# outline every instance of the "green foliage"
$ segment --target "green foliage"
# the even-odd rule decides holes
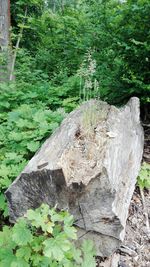
[[[18,57],[16,73],[16,82],[6,83],[0,83],[0,90],[3,92],[0,95],[0,192],[1,196],[0,201],[0,209],[5,217],[8,213],[6,204],[4,201],[4,197],[3,193],[24,168],[27,163],[45,140],[58,126],[65,116],[65,111],[68,112],[72,111],[77,105],[79,101],[79,78],[76,76],[69,78],[66,82],[59,86],[52,85],[47,79],[47,77],[41,70],[32,70],[35,61],[26,50],[20,49],[18,52]]]
[[[23,78],[25,73],[28,73],[27,79],[33,79],[32,72],[36,73],[35,79],[49,80],[54,85],[60,85],[65,84],[69,77],[76,75],[87,52],[91,48],[93,52],[93,58],[97,63],[96,71],[93,78],[97,80],[99,84],[101,98],[112,103],[121,104],[134,95],[139,97],[143,103],[147,102],[150,90],[149,83],[149,41],[150,37],[149,32],[149,18],[150,4],[148,0],[129,0],[122,3],[116,0],[100,1],[55,1],[51,0],[45,1],[40,0],[36,1],[30,0],[28,6],[28,15],[26,21],[21,45],[28,56],[26,61],[26,56],[18,55],[16,70],[25,68],[28,62],[31,66],[29,73],[21,71]],[[26,3],[25,1],[12,0],[12,15],[15,11],[14,21],[12,22],[13,28],[13,33],[17,33],[16,28],[20,29],[19,24],[22,20]],[[78,97],[78,89],[74,93],[74,97]],[[28,60],[30,56],[30,64]],[[16,17],[16,12],[19,19]]]
[[[145,161],[142,165],[138,178],[138,183],[139,187],[143,188],[141,189],[146,188],[150,188],[150,165],[147,163]]]
[[[8,217],[8,209],[4,194],[2,192],[0,195],[0,204],[1,212],[3,213],[3,217],[5,218]]]
[[[50,79],[55,79],[56,76],[64,75],[69,76],[73,75],[76,71],[87,48],[86,44],[86,40],[83,36],[86,25],[86,19],[85,15],[82,11],[78,11],[73,9],[66,9],[64,14],[54,13],[50,10],[46,10],[38,20],[32,18],[29,22],[34,32],[38,39],[37,45],[33,52],[35,54],[36,66],[40,65],[42,69],[44,69]]]
[[[94,250],[93,245],[91,241],[84,241],[80,248],[77,248],[74,241],[77,239],[76,230],[73,226],[73,216],[69,215],[67,211],[56,212],[55,208],[50,209],[48,205],[44,204],[41,207],[35,210],[28,210],[26,215],[22,218],[20,218],[12,228],[5,226],[0,233],[0,267],[21,267],[19,266],[26,267],[32,267],[36,266],[40,267],[64,267],[75,267],[79,266],[84,267],[92,267],[97,266],[94,257]]]
[[[48,84],[44,91],[42,84],[39,88],[34,85],[28,84],[22,81],[22,83],[9,85],[5,84],[0,84],[3,92],[0,96],[0,204],[0,208],[4,213],[5,217],[7,213],[7,207],[4,203],[4,198],[3,193],[24,168],[28,161],[34,154],[43,142],[58,126],[64,117],[65,113],[63,109],[53,111],[48,107],[52,106],[54,108],[57,104],[57,99],[59,102],[59,96],[55,96],[52,98],[50,89]],[[20,88],[15,88],[18,86]],[[55,104],[52,103],[56,102]]]
[[[123,61],[121,73],[121,77],[124,88],[122,92],[118,88],[115,93],[115,95],[119,94],[121,98],[126,98],[130,96],[135,95],[139,96],[142,100],[148,96],[150,92],[149,81],[149,55],[148,57],[150,47],[149,45],[150,33],[149,35],[148,25],[150,6],[150,2],[147,0],[139,0],[137,1],[131,0],[120,6],[118,10],[118,15],[116,15],[117,23],[115,26],[118,40],[115,47],[118,51],[119,56]]]

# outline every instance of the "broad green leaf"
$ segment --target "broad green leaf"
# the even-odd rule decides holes
[[[38,151],[37,150],[39,147],[39,142],[32,142],[34,141],[31,142],[27,144],[27,148],[32,152]]]
[[[73,239],[77,239],[77,235],[76,234],[77,230],[73,227],[65,225],[64,227],[64,231],[66,234],[68,238]]]
[[[54,240],[46,240],[44,243],[45,247],[43,251],[45,256],[50,257],[48,258],[53,258],[59,261],[61,261],[64,257],[64,253],[62,249],[57,245],[59,244],[55,244],[57,243],[52,241]]]
[[[72,226],[72,225],[74,221],[74,220],[73,216],[67,213],[66,212],[64,220],[64,224],[68,226]]]
[[[32,225],[38,228],[40,228],[41,227],[44,233],[45,232],[52,233],[53,231],[54,223],[50,221],[48,217],[48,213],[49,207],[45,205],[45,206],[41,206],[40,208],[35,211],[33,210],[28,210],[26,216],[32,223]],[[44,207],[45,207],[45,211],[44,208]],[[48,207],[48,211],[47,209]]]
[[[42,260],[44,256],[39,254],[33,254],[30,259],[31,259],[31,260],[33,264],[33,266],[37,266],[40,267],[41,266],[40,263]]]
[[[24,259],[27,261],[28,261],[31,255],[32,251],[33,250],[29,247],[22,247],[18,249],[17,248],[16,254],[17,258]]]
[[[13,229],[13,233],[12,237],[14,242],[18,245],[23,246],[21,245],[26,245],[32,241],[33,237],[30,230],[28,228],[26,223],[24,219],[20,219],[14,226]]]
[[[11,132],[8,136],[9,140],[13,140],[17,142],[21,141],[22,139],[22,135],[20,131],[20,133],[15,131],[15,128],[14,131]]]
[[[82,262],[82,256],[81,258],[82,254],[80,249],[76,249],[73,245],[72,251],[73,257],[75,261],[79,264]]]
[[[70,250],[71,245],[69,241],[67,240],[63,234],[59,234],[54,240],[54,238],[50,238],[49,240],[44,241],[44,243],[45,247],[43,251],[45,256],[51,258],[51,257],[59,261],[60,261],[65,257],[64,253]]]
[[[16,111],[11,111],[13,112],[9,112],[8,115],[8,122],[15,122],[19,120],[20,116],[20,112]]]
[[[11,267],[30,267],[30,265],[23,259],[18,259],[18,258],[12,262],[10,266]]]
[[[95,254],[95,250],[93,244],[94,243],[90,240],[84,240],[83,244],[82,245],[82,249],[84,253],[84,261],[82,265],[80,266],[85,267],[87,266],[92,267],[96,267],[96,264],[94,256]]]
[[[31,243],[31,244],[33,251],[38,252],[42,251],[43,247],[43,243],[42,245],[43,241],[45,241],[45,236],[43,235],[39,236],[34,236],[34,238]],[[36,254],[37,256],[37,253]]]
[[[16,257],[12,254],[14,253],[7,253],[7,254],[4,259],[3,258],[0,262],[0,267],[9,267],[7,266],[11,267],[11,265],[15,260],[16,262]]]
[[[7,177],[9,176],[10,172],[10,167],[3,164],[0,166],[0,177],[8,178]],[[4,184],[4,182],[2,181],[0,181],[1,184]]]
[[[94,255],[94,246],[92,241],[90,240],[84,240],[82,246],[82,248],[84,253],[87,254],[91,252],[93,252]]]
[[[11,250],[15,248],[16,244],[13,242],[12,237],[12,229],[10,227],[6,226],[4,226],[2,231],[0,233],[0,252],[3,253],[5,252],[5,248],[11,251]],[[3,247],[3,251],[2,249]],[[7,252],[6,253],[7,255]]]
[[[1,102],[0,101],[0,106],[4,107],[9,108],[10,106],[9,102],[5,101]]]
[[[8,188],[11,183],[11,181],[8,177],[4,176],[3,177],[5,178],[1,178],[0,181],[0,187],[3,189]],[[3,175],[6,173],[2,172],[2,176]],[[11,172],[11,168],[9,168],[10,170]]]

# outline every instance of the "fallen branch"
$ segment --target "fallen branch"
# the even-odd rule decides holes
[[[23,30],[25,24],[25,20],[27,15],[27,8],[26,6],[24,18],[23,25],[20,30],[20,32],[18,36],[17,42],[15,48],[12,60],[12,63],[10,69],[10,73],[9,80],[11,81],[13,80],[13,76],[15,65],[17,53],[21,39],[22,38]]]

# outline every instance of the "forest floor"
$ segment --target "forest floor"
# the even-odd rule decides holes
[[[140,192],[139,188],[136,188],[133,195],[130,205],[129,212],[126,229],[126,235],[125,240],[120,250],[121,257],[120,262],[120,267],[150,267],[150,232],[148,231],[148,227],[150,216],[150,190],[144,190],[142,195],[142,191]],[[143,160],[150,164],[150,124],[146,123],[143,123],[145,138],[144,147]],[[146,221],[146,217],[148,217],[147,219]]]
[[[150,267],[150,234],[147,229],[145,215],[144,211],[143,202],[139,188],[137,187],[135,190],[130,204],[129,213],[126,226],[126,232],[125,239],[121,246],[118,250],[113,256],[113,259],[97,259],[97,267]],[[150,194],[149,190],[144,190],[144,196],[146,211],[150,211]]]
[[[125,239],[123,243],[119,249],[115,254],[113,263],[107,260],[103,261],[98,260],[97,267],[150,267],[150,233],[148,229],[148,221],[150,218],[150,190],[146,189],[140,191],[139,187],[136,187],[130,204],[128,217],[126,227],[126,232]],[[145,139],[144,146],[143,161],[150,163],[150,125],[146,123],[143,124],[144,129]],[[119,265],[118,263],[119,260]]]
[[[126,227],[126,236],[124,242],[119,250],[120,255],[121,253],[120,262],[120,266],[118,267],[150,267],[150,234],[148,231],[146,224],[146,220],[143,202],[140,192],[138,188],[136,188],[131,201],[129,210],[129,214]],[[145,190],[144,193],[145,204],[146,212],[150,211],[150,195],[148,190]]]

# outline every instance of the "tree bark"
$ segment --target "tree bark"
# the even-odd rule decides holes
[[[1,61],[0,72],[0,80],[3,81],[4,81],[8,80],[9,70],[9,59],[10,61],[9,52],[9,46],[10,36],[9,32],[10,26],[10,0],[0,0],[0,51],[3,62],[3,64]]]

